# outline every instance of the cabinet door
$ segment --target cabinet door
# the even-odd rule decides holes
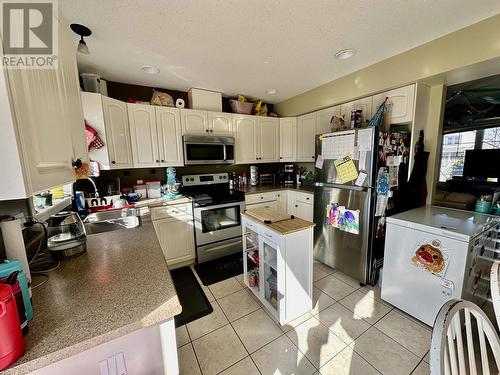
[[[411,85],[407,86],[376,95],[373,96],[372,105],[373,115],[386,97],[388,98],[387,103],[388,104],[387,111],[384,117],[386,124],[399,124],[408,123],[413,121],[413,115],[415,92],[415,85]]]
[[[226,113],[216,112],[212,112],[208,111],[208,128],[209,132],[214,134],[221,135],[234,135],[233,128],[232,114]]]
[[[362,109],[361,120],[362,126],[366,126],[370,120],[372,116],[372,97],[368,97],[346,103],[340,105],[340,113],[344,118],[347,124],[351,123],[350,122],[351,116],[351,111],[357,109]]]
[[[257,153],[260,162],[279,162],[279,144],[280,140],[279,135],[279,119],[270,117],[258,117],[258,129],[259,135],[257,145]]]
[[[80,159],[83,161],[88,161],[88,149],[86,143],[86,137],[84,127],[84,121],[79,80],[73,36],[69,29],[68,25],[61,19],[59,21],[59,35],[58,70],[60,74],[61,107],[64,111],[66,119],[66,125],[70,127],[70,131],[72,139],[73,153],[74,159]]]
[[[313,219],[313,205],[309,204],[296,200],[295,201],[295,216],[304,220],[311,221],[312,223]]]
[[[296,160],[297,124],[297,120],[294,116],[289,118],[281,118],[280,121],[280,162],[292,162]]]
[[[287,214],[290,215],[296,215],[296,210],[295,203],[296,195],[294,191],[287,191]]]
[[[262,255],[260,262],[262,294],[261,295],[263,298],[261,300],[274,317],[281,322],[285,319],[285,297],[285,280],[286,274],[285,270],[286,266],[285,261],[282,256],[278,245],[271,241],[266,235],[266,230],[259,237],[259,241]]]
[[[208,120],[207,115],[207,111],[194,110],[186,109],[181,109],[181,121],[183,134],[205,134],[209,133]]]
[[[312,113],[298,117],[297,122],[297,162],[313,162],[315,157],[315,143],[316,121],[316,114]]]
[[[158,239],[165,258],[169,266],[173,265],[177,263],[190,261],[195,259],[195,250],[194,239],[193,220],[191,219],[180,220],[162,219],[153,221],[153,222]]]
[[[183,149],[180,119],[180,111],[176,108],[155,106],[156,114],[156,122],[158,139],[160,162],[160,166],[183,166]]]
[[[323,110],[316,112],[316,134],[331,133],[331,128],[330,123],[332,116],[340,116],[340,106],[335,106],[333,107],[327,108]]]
[[[131,104],[127,104],[130,129],[133,160],[133,165],[138,168],[143,167],[158,167],[160,162],[159,158],[157,132],[155,113],[155,107],[150,105],[138,104]]]
[[[104,96],[102,96],[103,109],[106,133],[106,140],[109,157],[111,162],[110,169],[130,168],[133,167],[131,146],[129,126],[128,122],[127,105],[126,103],[115,99]]]
[[[275,197],[276,195],[277,205],[277,210],[283,214],[288,214],[288,208],[287,193],[289,193],[285,190],[281,191],[277,191]]]
[[[236,158],[235,162],[238,164],[251,163],[255,163],[257,160],[256,146],[257,136],[257,117],[248,115],[234,115],[233,119],[236,133]]]
[[[71,134],[61,107],[57,71],[52,69],[7,69],[7,72],[11,96],[11,102],[15,115],[18,137],[18,144],[23,156],[25,179],[27,186],[27,195],[66,183],[75,179],[72,164],[73,155]]]

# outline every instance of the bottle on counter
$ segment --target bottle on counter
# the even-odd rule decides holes
[[[248,179],[247,174],[248,173],[244,172],[242,174],[242,184],[243,188],[246,188],[248,185]]]

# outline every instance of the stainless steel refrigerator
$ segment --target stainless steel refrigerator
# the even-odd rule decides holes
[[[316,161],[320,156],[320,161],[316,163],[315,172],[314,217],[315,224],[314,237],[314,255],[316,259],[350,276],[363,283],[369,280],[372,241],[375,222],[374,212],[375,192],[375,185],[377,170],[377,149],[378,133],[376,128],[365,128],[326,134],[316,137]],[[359,210],[359,234],[350,233],[331,226],[326,218],[326,211],[329,204],[336,204],[350,210]],[[351,153],[359,156],[359,160],[353,160],[357,170],[362,170],[367,174],[363,184],[356,185],[354,181],[342,184],[334,164],[335,154],[340,157],[344,153]]]

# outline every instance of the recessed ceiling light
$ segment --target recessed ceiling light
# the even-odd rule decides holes
[[[158,67],[147,65],[145,65],[141,67],[141,70],[145,72],[145,73],[152,74],[157,74],[161,71],[160,70]]]
[[[277,90],[275,89],[267,89],[266,92],[267,94],[272,95],[276,94],[277,92]]]
[[[270,61],[266,60],[262,62],[264,63],[262,64],[270,64]]]
[[[350,58],[356,54],[356,50],[352,49],[344,49],[339,51],[335,54],[336,59],[337,58],[342,60]]]

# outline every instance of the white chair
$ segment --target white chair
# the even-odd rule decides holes
[[[432,375],[463,375],[467,374],[474,375],[478,374],[489,375],[490,371],[488,355],[488,345],[494,358],[497,369],[500,369],[500,341],[494,326],[483,311],[478,306],[471,302],[459,299],[452,299],[444,304],[440,310],[434,323],[430,353],[430,369]],[[479,364],[475,361],[478,356]],[[462,339],[464,334],[466,341]]]
[[[500,286],[499,284],[500,262],[497,261],[492,264],[490,275],[490,287],[492,300],[498,328],[500,329]]]

